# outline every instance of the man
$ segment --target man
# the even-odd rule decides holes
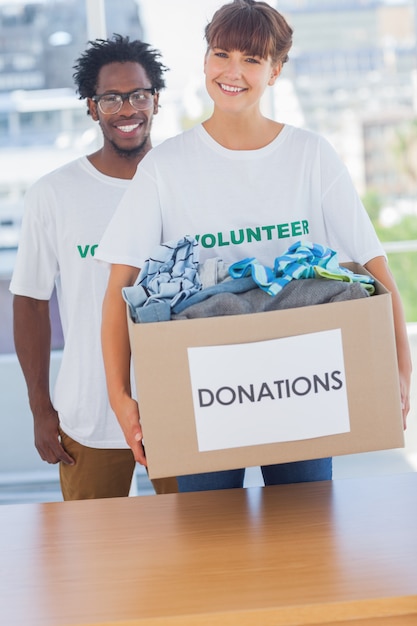
[[[16,350],[27,384],[30,406],[34,419],[35,445],[42,459],[53,464],[60,463],[60,481],[64,500],[128,496],[136,463],[108,401],[100,341],[101,309],[108,278],[108,265],[94,261],[95,249],[139,162],[152,147],[150,134],[153,117],[158,111],[159,92],[165,85],[163,75],[167,68],[159,61],[160,53],[145,43],[115,34],[112,39],[89,42],[89,46],[76,62],[74,78],[80,98],[87,100],[88,114],[100,125],[104,145],[95,153],[80,158],[41,178],[27,193],[20,243],[10,289],[14,296],[14,334]],[[52,400],[49,389],[49,370],[51,335],[48,304],[56,286],[65,343],[61,365]],[[156,493],[176,491],[176,479],[153,481]]]

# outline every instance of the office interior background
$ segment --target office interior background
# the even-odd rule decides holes
[[[206,94],[203,80],[204,26],[223,0],[0,0],[0,382],[0,422],[2,433],[0,464],[0,492],[12,502],[22,483],[36,482],[38,491],[56,479],[37,458],[32,441],[31,420],[13,345],[11,303],[8,287],[17,247],[25,192],[37,178],[80,155],[95,151],[100,144],[100,134],[75,92],[72,79],[73,63],[86,47],[87,40],[119,33],[144,40],[161,51],[163,60],[170,69],[166,76],[167,88],[161,95],[161,109],[153,124],[154,145],[204,119],[212,106]],[[269,2],[283,13],[295,30],[290,59],[275,87],[268,92],[263,105],[267,114],[285,123],[306,127],[327,137],[344,160],[389,256],[390,263],[403,297],[410,335],[415,346],[417,319],[417,21],[417,0],[280,0]],[[55,304],[53,308],[53,366],[58,367],[63,342]],[[408,461],[412,470],[417,469],[416,425],[410,424]],[[19,438],[24,444],[25,456],[17,459]],[[416,422],[415,402],[410,421]]]

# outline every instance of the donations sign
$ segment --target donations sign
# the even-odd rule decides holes
[[[307,334],[249,343],[187,348],[199,451],[205,451],[301,440],[349,432],[350,427],[341,329],[336,329]]]

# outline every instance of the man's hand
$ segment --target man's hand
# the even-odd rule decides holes
[[[74,459],[66,453],[60,442],[58,416],[51,402],[49,387],[50,367],[51,331],[49,309],[49,301],[39,300],[28,297],[15,295],[13,300],[14,338],[17,355],[27,384],[29,403],[34,419],[35,444],[41,458],[48,463],[54,464],[61,462],[71,465],[75,463]]]
[[[52,407],[40,416],[35,416],[34,421],[34,429],[35,445],[40,456],[43,460],[51,464],[55,464],[61,462],[68,465],[75,465],[74,459],[66,452],[61,443],[59,432],[59,421],[57,412]]]

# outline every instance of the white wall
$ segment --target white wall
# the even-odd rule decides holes
[[[48,465],[40,459],[33,442],[33,421],[29,407],[25,381],[15,354],[0,355],[0,474],[6,473],[47,471]],[[51,361],[51,385],[54,382],[61,358],[61,352],[52,352]]]

